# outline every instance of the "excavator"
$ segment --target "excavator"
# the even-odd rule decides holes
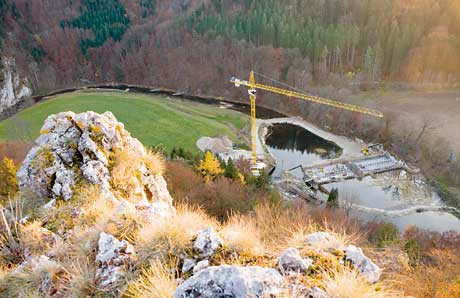
[[[366,108],[351,104],[341,102],[312,95],[308,95],[298,91],[292,91],[264,84],[257,83],[255,80],[255,71],[250,71],[249,80],[243,80],[233,77],[229,81],[237,87],[243,86],[248,88],[248,93],[250,98],[251,116],[251,171],[254,176],[259,176],[262,168],[261,164],[257,160],[257,141],[256,94],[257,90],[262,90],[275,93],[293,98],[300,99],[333,107],[341,109],[360,113],[380,118],[383,118],[384,114],[376,110]]]

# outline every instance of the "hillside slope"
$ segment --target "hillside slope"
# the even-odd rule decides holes
[[[220,94],[228,95],[226,81],[232,75],[246,74],[252,68],[300,88],[308,89],[315,85],[338,84],[385,80],[422,83],[458,83],[460,71],[459,44],[460,33],[459,0],[387,1],[346,1],[326,0],[290,1],[268,0],[260,1],[154,0],[118,1],[96,0],[59,1],[50,6],[48,1],[1,0],[2,56],[15,56],[19,67],[28,72],[35,90],[48,89],[88,82],[127,82],[168,87],[193,93]]]
[[[236,143],[237,139],[237,133],[247,125],[248,117],[243,114],[229,110],[185,100],[169,99],[164,97],[120,92],[76,92],[58,96],[40,103],[21,112],[15,116],[0,123],[0,140],[14,140],[31,141],[38,136],[42,123],[49,115],[70,110],[77,112],[90,110],[101,113],[110,110],[124,123],[129,130],[147,146],[164,146],[168,152],[174,147],[179,147],[193,152],[197,152],[196,141],[203,136],[229,135]]]

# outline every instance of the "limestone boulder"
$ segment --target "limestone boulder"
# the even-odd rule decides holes
[[[14,57],[3,57],[0,61],[0,113],[22,101],[23,99],[32,96],[32,90],[31,85],[29,81],[26,77],[19,74],[18,69],[16,66],[16,62]]]
[[[345,256],[347,260],[351,261],[352,264],[356,266],[361,273],[369,282],[374,283],[378,281],[382,272],[383,271],[366,256],[364,254],[361,248],[351,245],[347,247],[345,252]]]
[[[193,273],[194,275],[203,270],[209,267],[209,260],[202,260],[195,265],[193,269]]]
[[[213,255],[216,251],[223,243],[223,241],[217,232],[210,226],[202,231],[198,234],[194,244],[194,248],[199,252],[202,257],[209,257]]]
[[[277,270],[255,266],[247,267],[224,265],[207,268],[199,272],[181,284],[176,290],[173,298],[193,298],[197,297],[206,298],[244,298],[248,297],[255,298],[274,297],[272,298],[281,297],[283,290],[284,282],[283,278]]]
[[[278,261],[278,266],[282,272],[303,272],[307,271],[310,266],[313,262],[311,259],[303,259],[299,252],[296,248],[288,248],[279,256]]]
[[[144,160],[148,153],[142,144],[125,130],[124,125],[118,121],[110,111],[100,114],[93,112],[89,112],[78,114],[71,112],[65,112],[49,116],[45,121],[40,131],[41,135],[35,142],[35,146],[29,152],[17,174],[19,189],[24,192],[29,192],[49,200],[70,200],[74,195],[78,187],[83,183],[98,185],[101,192],[101,196],[119,205],[126,200],[143,210],[146,215],[156,216],[164,213],[173,214],[172,199],[167,189],[166,183],[162,175],[158,173],[152,173]],[[136,161],[129,165],[131,174],[125,181],[114,183],[113,160],[119,151],[126,152],[126,156],[134,156],[138,157]]]
[[[98,263],[98,268],[96,272],[96,278],[101,289],[109,288],[117,284],[125,275],[126,266],[130,264],[134,260],[135,256],[134,248],[131,244],[124,240],[120,241],[111,235],[101,232],[98,244],[98,253],[95,261]]]

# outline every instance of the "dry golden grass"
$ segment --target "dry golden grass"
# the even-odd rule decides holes
[[[212,219],[199,209],[195,209],[185,206],[176,207],[177,212],[175,216],[168,218],[164,218],[158,217],[144,224],[137,232],[134,238],[138,253],[140,264],[145,264],[149,258],[156,256],[167,256],[176,255],[191,247],[192,238],[200,231],[209,226],[217,227],[218,225],[216,221]]]
[[[35,255],[40,255],[45,253],[52,249],[56,245],[60,245],[56,242],[60,242],[54,235],[47,230],[42,227],[42,221],[35,221],[30,223],[20,226],[19,240],[26,249],[28,254]]]
[[[87,259],[85,260],[77,261],[71,264],[70,265],[69,273],[70,279],[64,288],[65,296],[73,298],[86,297],[98,297],[99,292],[97,288],[96,279],[96,263],[92,260]]]
[[[98,243],[101,231],[104,231],[104,227],[96,225],[90,228],[86,228],[76,227],[73,231],[73,235],[69,241],[66,253],[66,262],[71,263],[75,261],[81,262],[84,260],[95,260],[97,253]]]
[[[139,277],[135,280],[129,283],[127,291],[124,295],[128,298],[158,298],[173,297],[177,284],[174,275],[171,270],[165,267],[160,261],[156,260],[157,261],[151,261],[148,267],[141,270]]]
[[[381,284],[370,284],[357,272],[343,268],[342,270],[338,271],[328,272],[323,274],[323,287],[328,294],[334,298],[399,298],[404,297],[399,293],[385,290]]]
[[[255,256],[259,255],[264,252],[265,248],[264,247],[255,223],[253,218],[248,216],[234,215],[228,221],[222,228],[221,233],[223,236],[225,245],[228,249],[236,251],[242,254]]]
[[[143,164],[153,175],[159,174],[163,174],[165,166],[165,164],[162,156],[150,149],[145,149],[144,154],[130,150],[125,149],[116,151],[112,158],[114,162],[112,172],[112,178],[111,182],[114,188],[118,190],[127,200],[134,200],[133,196],[136,196],[136,192],[138,189],[139,182],[142,179],[141,174],[138,170]]]
[[[115,161],[114,166],[111,172],[111,178],[112,186],[123,193],[125,195],[133,194],[138,186],[138,182],[140,178],[140,174],[137,169],[141,161],[141,156],[137,153],[130,150],[119,150],[114,153],[113,160]]]
[[[133,243],[136,234],[140,228],[146,224],[149,219],[146,217],[141,216],[134,210],[125,210],[127,211],[119,214],[115,214],[113,217],[108,219],[105,230],[108,233],[120,240],[127,240]]]
[[[266,202],[256,206],[253,216],[254,221],[260,234],[260,237],[264,243],[274,249],[279,248],[286,240],[286,235],[292,233],[293,230],[306,230],[304,231],[312,230],[312,221],[307,217],[308,209],[304,204],[295,209],[291,208],[286,208],[282,206],[273,206]]]
[[[49,264],[44,263],[40,265],[34,265],[32,262],[30,263],[11,271],[2,278],[0,288],[4,290],[0,294],[4,294],[8,297],[41,297],[46,296],[46,293],[51,289],[44,287],[40,289],[43,284],[46,284],[46,279],[57,281],[61,281],[65,280],[65,272],[61,266],[50,262]],[[39,262],[36,259],[35,262]]]
[[[160,174],[161,176],[164,172],[165,168],[165,163],[164,159],[160,153],[156,152],[149,148],[145,148],[145,153],[142,157],[142,160],[146,166],[149,171],[154,175]]]

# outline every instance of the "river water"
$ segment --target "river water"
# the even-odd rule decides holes
[[[393,211],[404,210],[416,206],[443,206],[443,203],[437,194],[431,190],[429,186],[420,181],[415,184],[411,179],[399,177],[399,172],[394,173],[379,174],[376,178],[367,177],[361,180],[355,179],[324,185],[325,189],[339,188],[339,197],[344,204],[364,206],[380,212],[354,212],[354,215],[364,220],[387,221],[394,223],[402,231],[411,225],[434,231],[447,231],[451,230],[460,232],[460,219],[447,212],[426,212],[395,216]],[[324,139],[299,126],[291,124],[273,124],[269,129],[266,139],[266,143],[270,151],[277,161],[277,167],[273,175],[275,179],[280,176],[282,172],[291,169],[299,164],[312,165],[322,160],[338,158],[342,153],[341,147],[332,142]],[[302,171],[298,169],[290,172],[298,178],[302,178]]]

